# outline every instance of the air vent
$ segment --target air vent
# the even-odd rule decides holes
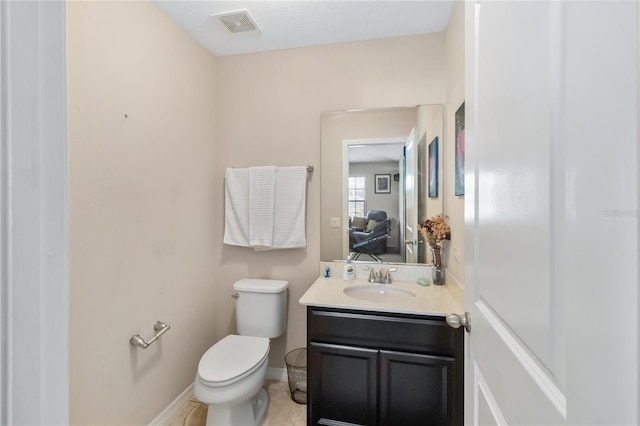
[[[230,32],[235,33],[246,32],[258,30],[258,27],[245,9],[240,11],[228,12],[220,14],[214,14],[210,16],[217,18]]]

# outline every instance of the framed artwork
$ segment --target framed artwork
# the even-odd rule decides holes
[[[438,187],[439,189],[438,180],[439,165],[438,160],[438,137],[435,137],[428,147],[428,176],[429,198],[438,198]]]
[[[464,101],[455,114],[455,195],[458,196],[464,195],[464,166],[465,144],[465,106]]]
[[[390,185],[391,175],[389,174],[375,174],[375,193],[390,193],[391,191]]]

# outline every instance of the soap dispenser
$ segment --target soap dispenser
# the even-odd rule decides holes
[[[353,264],[352,263],[352,259],[350,255],[346,260],[346,264],[344,265],[343,280],[354,280],[355,278],[355,269]]]

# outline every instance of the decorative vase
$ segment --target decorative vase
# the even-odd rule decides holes
[[[433,262],[432,277],[432,281],[434,285],[445,285],[445,279],[444,272],[442,264],[442,257],[441,248],[430,247],[432,255]]]

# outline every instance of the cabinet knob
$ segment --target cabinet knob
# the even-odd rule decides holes
[[[469,312],[465,312],[462,316],[454,313],[448,314],[446,317],[446,321],[449,326],[455,329],[459,328],[459,327],[463,326],[468,333],[471,329],[470,316]]]

